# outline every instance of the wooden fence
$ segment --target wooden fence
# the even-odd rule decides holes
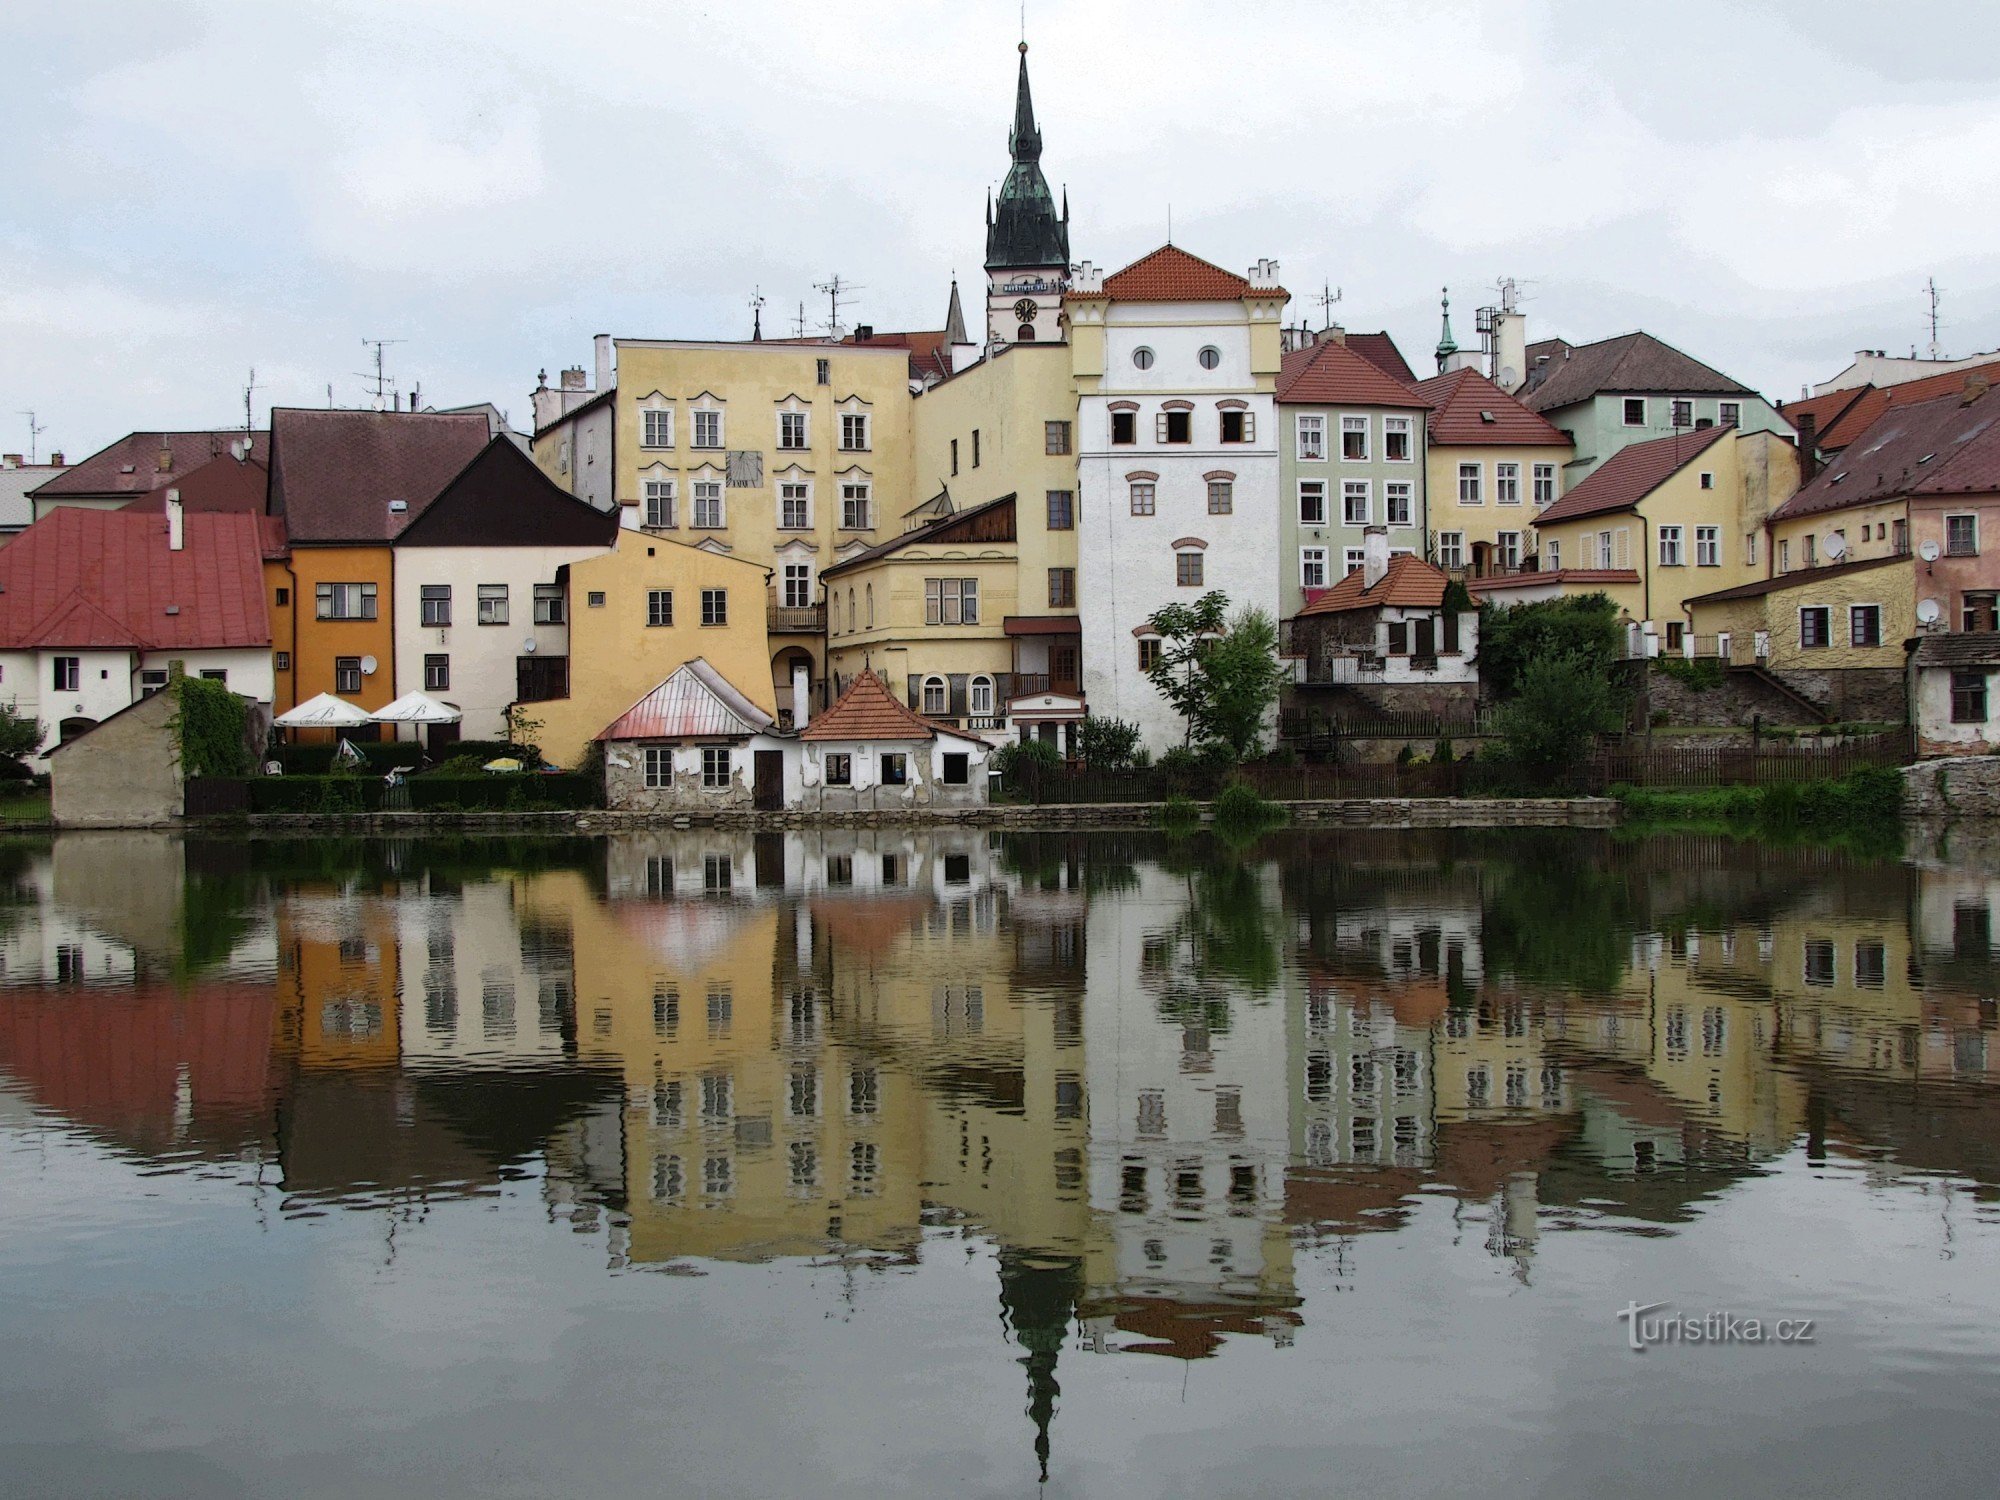
[[[1641,742],[1600,749],[1592,764],[1590,782],[1597,791],[1616,784],[1668,788],[1705,788],[1747,785],[1757,786],[1838,778],[1864,768],[1903,765],[1912,759],[1909,733],[1898,731],[1844,739],[1827,745],[1763,742],[1751,747],[1722,747],[1698,745],[1647,746]]]

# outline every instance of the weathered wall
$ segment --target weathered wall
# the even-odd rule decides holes
[[[1903,808],[1906,816],[1929,819],[1974,818],[2000,818],[2000,756],[1980,755],[1919,762],[1903,769],[1904,789]]]
[[[1647,678],[1648,712],[1666,714],[1666,724],[1691,727],[1744,728],[1759,716],[1766,725],[1804,725],[1816,722],[1796,703],[1750,672],[1728,671],[1719,685],[1705,690],[1691,689],[1655,664]],[[1836,721],[1866,723],[1900,723],[1906,720],[1907,694],[1902,671],[1891,668],[1855,668],[1824,671],[1781,671],[1771,674],[1813,702],[1825,705]]]
[[[743,743],[730,746],[730,781],[726,787],[708,788],[703,783],[703,745],[679,744],[671,745],[672,786],[648,787],[645,779],[646,745],[639,742],[619,742],[605,746],[606,804],[611,809],[647,813],[672,813],[753,808],[755,751],[777,752],[786,758],[785,801],[788,806],[797,801],[797,742],[759,735]]]
[[[174,709],[174,695],[162,691],[107,720],[87,734],[63,746],[50,757],[52,816],[64,826],[140,826],[167,822],[181,814],[182,783],[168,728]]]

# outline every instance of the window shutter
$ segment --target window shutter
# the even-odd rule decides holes
[[[1460,616],[1457,610],[1446,609],[1443,616],[1443,650],[1451,654],[1459,651]]]
[[[1241,414],[1241,440],[1246,443],[1255,442],[1254,412],[1246,408]]]
[[[1162,444],[1167,443],[1167,434],[1168,418],[1166,412],[1162,411],[1156,414],[1156,442]]]
[[[1626,569],[1630,567],[1629,548],[1628,542],[1629,528],[1621,527],[1616,530],[1614,537],[1614,567],[1618,569]]]

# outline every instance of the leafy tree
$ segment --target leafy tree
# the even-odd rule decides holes
[[[1032,800],[1040,800],[1045,779],[1058,771],[1062,762],[1061,753],[1053,743],[1035,737],[1026,741],[1011,743],[1001,747],[993,756],[993,767],[1000,772],[1006,786],[1010,791],[1024,794]]]
[[[33,754],[41,745],[46,737],[45,727],[39,719],[22,714],[14,701],[0,703],[0,758],[19,760]]]
[[[541,759],[538,738],[545,725],[543,720],[532,716],[529,705],[518,702],[509,705],[505,712],[506,735],[509,745],[515,749],[517,757],[530,765],[538,765]]]
[[[1609,682],[1621,654],[1622,634],[1616,605],[1602,592],[1504,608],[1490,604],[1482,611],[1477,659],[1483,685],[1496,700],[1504,701],[1519,693],[1529,665],[1537,661],[1565,655],[1586,662]]]
[[[220,682],[178,674],[174,680],[175,708],[171,724],[183,773],[187,778],[244,776],[253,768],[248,737],[247,704]]]
[[[1227,595],[1213,590],[1191,604],[1169,604],[1154,614],[1153,624],[1163,640],[1160,656],[1148,674],[1156,688],[1187,721],[1185,740],[1239,761],[1254,756],[1260,747],[1265,718],[1278,696],[1284,670],[1277,656],[1278,632],[1269,614],[1252,606],[1229,616]]]
[[[1580,656],[1567,654],[1537,659],[1527,665],[1514,696],[1500,709],[1498,726],[1506,756],[1526,775],[1549,786],[1572,786],[1598,735],[1616,729],[1622,711],[1610,680],[1597,663]]]
[[[1082,760],[1091,770],[1117,770],[1132,766],[1138,748],[1139,730],[1137,725],[1112,717],[1090,715],[1083,720],[1079,734],[1079,749]]]

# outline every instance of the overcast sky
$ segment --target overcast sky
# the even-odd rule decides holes
[[[1011,1],[672,4],[672,0],[418,0],[247,5],[214,0],[9,0],[0,13],[7,170],[0,210],[0,447],[26,448],[28,407],[45,427],[38,446],[80,456],[131,430],[240,422],[247,369],[257,369],[256,406],[366,402],[364,338],[388,337],[390,374],[440,406],[491,399],[525,427],[537,369],[589,362],[590,335],[743,337],[758,288],[776,332],[833,272],[863,286],[850,316],[884,329],[940,325],[951,276],[980,277],[983,194],[1005,174],[1020,12]],[[1307,293],[1337,285],[1348,328],[1389,328],[1422,374],[1437,336],[1437,289],[1450,284],[1460,341],[1501,275],[1525,282],[1530,337],[1597,338],[1641,326],[1779,398],[1839,371],[1859,346],[1904,352],[1928,339],[1924,279],[1940,282],[1947,353],[2000,345],[2000,5],[1838,4],[1201,4],[1175,0],[1030,0],[1030,62],[1049,178],[1071,195],[1072,253],[1115,269],[1163,241],[1170,202],[1177,244],[1235,270],[1276,256],[1299,318],[1321,319]]]

